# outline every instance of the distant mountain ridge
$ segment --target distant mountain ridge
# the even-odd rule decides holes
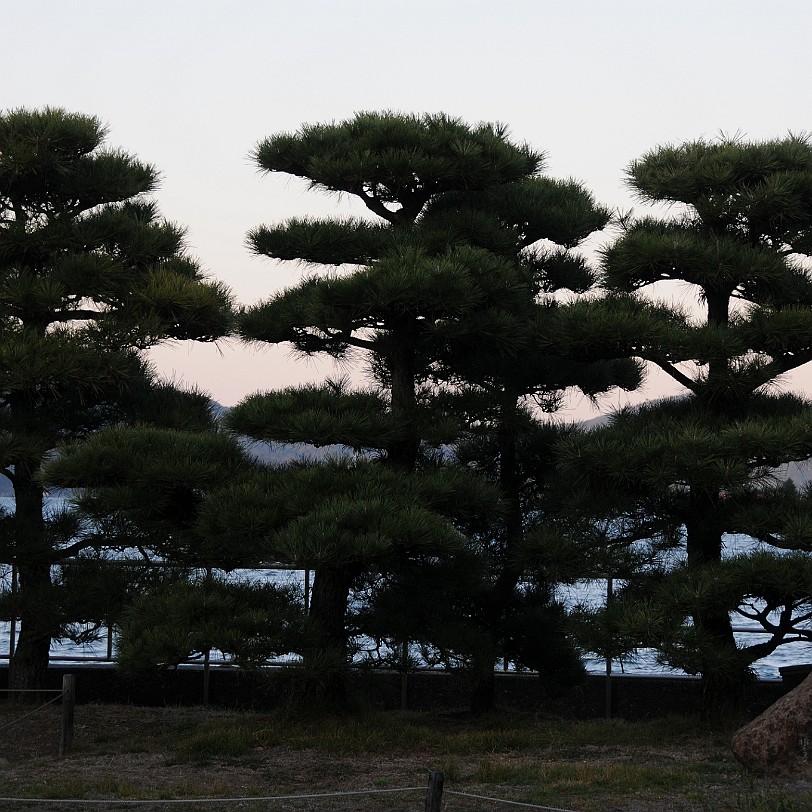
[[[319,461],[331,456],[341,456],[346,452],[343,446],[337,445],[318,447],[303,443],[292,444],[259,442],[243,436],[241,441],[245,449],[258,460],[269,465],[281,465],[295,461]],[[778,479],[791,479],[799,488],[812,482],[812,459],[804,462],[792,462],[776,470]],[[584,428],[594,430],[607,424],[611,417],[607,415],[601,415],[592,419],[576,422]],[[0,497],[13,497],[12,483],[5,476],[0,476]],[[230,410],[213,401],[212,410],[218,419]]]

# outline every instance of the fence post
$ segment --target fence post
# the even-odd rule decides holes
[[[72,745],[73,737],[74,717],[75,695],[75,676],[71,674],[66,674],[63,676],[62,689],[62,709],[61,732],[59,748],[59,758],[64,757]]]
[[[401,711],[404,712],[408,709],[408,671],[409,667],[408,650],[408,642],[403,642],[401,650],[401,697],[400,699]]]
[[[613,712],[612,671],[612,642],[611,637],[607,641],[607,646],[605,668],[605,716],[607,720],[612,718]],[[607,578],[607,609],[613,597],[613,577]]]
[[[444,782],[444,777],[442,771],[431,771],[429,775],[428,787],[425,808],[425,812],[441,812],[443,786]]]
[[[203,707],[208,708],[209,704],[210,686],[210,649],[206,649],[204,653],[203,670]]]
[[[9,664],[14,656],[16,644],[17,607],[16,603],[17,581],[17,573],[16,564],[12,562],[11,573],[11,611],[12,615],[10,623],[9,650]]]

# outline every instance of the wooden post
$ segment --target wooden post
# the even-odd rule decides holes
[[[9,664],[14,656],[16,645],[17,605],[16,607],[17,575],[16,565],[12,563],[11,572],[11,610],[12,614],[10,624],[9,651]]]
[[[401,711],[404,712],[408,709],[408,670],[409,666],[408,649],[408,642],[403,642],[401,650]]]
[[[107,644],[106,659],[110,662],[113,658],[113,626],[112,621],[108,621],[107,630]]]
[[[62,709],[61,732],[59,748],[59,757],[62,758],[66,755],[72,744],[73,738],[75,695],[75,676],[71,674],[66,674],[63,676],[62,689]]]
[[[203,670],[203,707],[207,708],[209,704],[210,676],[210,649],[206,649],[204,653]]]
[[[425,806],[425,812],[441,812],[443,786],[444,782],[444,777],[442,771],[431,771],[429,776],[428,787]]]
[[[443,804],[443,774],[438,770],[432,770],[429,774],[429,788],[426,794],[426,812],[440,812],[440,808]]]
[[[309,615],[310,599],[310,593],[311,571],[308,567],[304,571],[304,611],[305,615]]]
[[[607,642],[605,678],[605,713],[606,719],[611,719],[613,710],[612,683],[612,642],[610,638]],[[607,580],[607,608],[613,596],[613,580],[610,576]]]

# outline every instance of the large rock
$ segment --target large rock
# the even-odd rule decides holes
[[[732,738],[733,753],[743,766],[756,773],[785,774],[809,767],[809,758],[812,753],[812,673],[803,682],[768,708],[759,716],[737,731]]]

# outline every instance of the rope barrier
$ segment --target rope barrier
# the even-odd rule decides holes
[[[147,800],[87,799],[31,798],[0,797],[0,803],[12,803],[16,804],[33,803],[50,803],[64,805],[104,805],[108,807],[115,805],[135,806],[142,805],[239,803],[293,800],[304,800],[324,798],[334,798],[363,795],[408,792],[419,791],[425,793],[425,786],[400,788],[359,790],[341,792],[278,796],[203,798],[166,799],[158,798]]]
[[[254,796],[206,798],[163,799],[159,798],[147,800],[143,799],[132,800],[122,799],[78,799],[32,798],[0,797],[0,803],[24,804],[29,803],[49,803],[65,805],[105,805],[142,806],[160,804],[211,804],[307,800],[377,794],[388,794],[406,792],[425,792],[425,786],[399,788],[359,790],[339,792],[275,796]],[[446,794],[539,810],[546,812],[576,812],[573,810],[515,801],[445,789]]]
[[[40,705],[33,710],[17,718],[10,723],[0,727],[0,732],[14,726],[17,723],[29,717],[43,708],[62,699],[62,693],[60,690],[59,695]]]
[[[61,695],[62,689],[22,689],[11,688],[7,689],[0,689],[0,693],[60,693]]]
[[[553,807],[545,806],[529,803],[508,800],[451,790],[445,789],[444,794],[466,797],[482,800],[540,810],[544,810],[547,812],[577,812],[574,810]]]

